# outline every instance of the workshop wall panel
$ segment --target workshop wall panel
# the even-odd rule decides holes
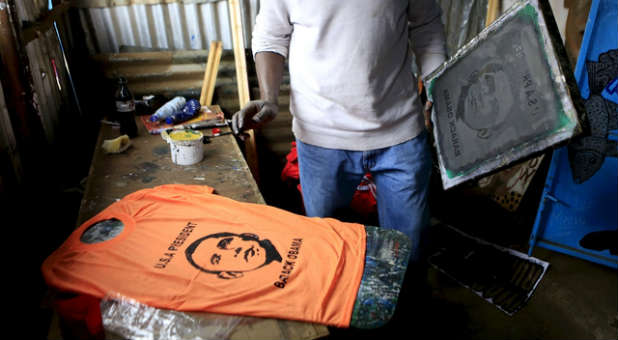
[[[33,92],[32,105],[39,115],[48,143],[53,144],[56,140],[56,133],[60,126],[60,117],[71,109],[71,89],[64,56],[61,48],[60,39],[63,43],[66,51],[70,50],[72,40],[66,33],[71,31],[68,26],[68,17],[66,13],[60,15],[58,20],[49,27],[40,26],[34,39],[23,42],[29,65]],[[16,7],[19,21],[22,25],[22,30],[32,25],[37,25],[49,13],[47,0],[17,2]]]
[[[126,5],[118,6],[104,2],[77,2],[82,27],[87,37],[90,54],[127,52],[129,51],[166,50],[206,50],[212,41],[219,40],[223,42],[223,49],[232,49],[232,40],[227,1],[223,0],[196,0],[194,1],[164,1],[154,4],[147,4],[137,1],[133,1]],[[258,8],[258,0],[240,0],[242,14],[245,45],[250,47],[250,39]]]
[[[1,81],[0,84],[0,160],[2,164],[0,167],[0,193],[4,193],[5,187],[9,185],[10,180],[14,179],[20,182],[22,170],[20,158],[15,134],[13,130],[5,100],[5,95]]]
[[[16,1],[16,10],[22,33],[22,42],[29,69],[32,94],[31,103],[29,103],[38,114],[48,143],[52,144],[56,143],[56,135],[60,127],[61,117],[69,118],[69,112],[75,107],[74,99],[71,94],[71,86],[64,53],[68,53],[72,47],[73,38],[70,34],[68,15],[66,11],[67,6],[61,11],[56,11],[55,20],[47,24],[45,19],[53,15],[48,8],[49,0],[36,0],[34,1]],[[33,30],[36,34],[29,34],[28,30]]]

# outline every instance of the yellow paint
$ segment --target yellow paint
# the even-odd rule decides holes
[[[174,131],[170,133],[169,134],[170,139],[171,139],[175,141],[192,141],[199,140],[204,136],[201,132],[193,130],[183,130],[179,131]]]

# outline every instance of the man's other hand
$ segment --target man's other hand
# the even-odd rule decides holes
[[[254,100],[245,105],[241,110],[234,114],[231,120],[232,122],[232,130],[235,135],[239,136],[240,139],[244,141],[247,136],[243,131],[262,127],[265,124],[273,120],[278,113],[278,105],[272,102],[261,100]]]

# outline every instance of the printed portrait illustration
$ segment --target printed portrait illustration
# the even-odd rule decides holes
[[[461,95],[459,99],[456,113],[458,118],[471,129],[476,131],[477,138],[488,139],[494,133],[500,129],[512,107],[514,102],[513,95],[515,91],[503,65],[500,63],[491,60],[486,63],[478,70],[473,71],[467,78],[465,83],[461,88]]]
[[[278,262],[282,262],[282,257],[272,243],[267,239],[260,239],[257,235],[248,233],[237,234],[225,232],[208,235],[195,241],[184,251],[187,259],[191,265],[204,272],[215,275],[221,279],[233,279],[242,277],[244,273],[256,270],[265,266],[274,261]]]

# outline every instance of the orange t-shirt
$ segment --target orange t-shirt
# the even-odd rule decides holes
[[[157,308],[300,320],[342,327],[348,327],[363,271],[366,235],[363,225],[342,222],[326,218],[308,218],[269,206],[239,202],[213,194],[212,187],[193,185],[165,185],[135,192],[114,203],[76,229],[62,245],[46,259],[42,266],[43,275],[49,285],[60,290],[86,294],[102,298],[109,293],[118,293]],[[81,241],[82,234],[93,224],[110,219],[120,220],[125,226],[118,235],[106,241],[89,244]]]

